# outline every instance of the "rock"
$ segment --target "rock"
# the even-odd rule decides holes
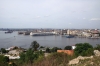
[[[80,56],[78,56],[77,59],[85,60],[84,59],[84,57]]]
[[[80,63],[79,62],[79,60],[89,59],[93,58],[93,56],[87,57],[78,56],[78,57],[70,61],[69,60],[69,65],[76,64]]]
[[[74,64],[78,64],[79,62],[79,60],[78,59],[74,59],[70,61],[69,64],[70,65]]]
[[[93,62],[89,63],[92,65],[95,63]]]
[[[96,56],[100,56],[100,51],[96,50],[94,50],[95,57]]]

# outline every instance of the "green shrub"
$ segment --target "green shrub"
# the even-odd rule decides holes
[[[63,49],[68,50],[72,50],[72,46],[67,46]]]
[[[80,56],[78,55],[84,56],[88,56],[93,55],[93,49],[92,45],[91,45],[88,43],[78,43],[80,44],[76,44],[75,53],[76,56]]]
[[[98,50],[100,51],[100,45],[98,43],[97,46],[93,49]]]
[[[2,55],[0,55],[0,66],[8,66],[9,58]]]

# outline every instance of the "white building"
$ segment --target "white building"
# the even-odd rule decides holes
[[[72,47],[72,51],[73,50],[77,47],[73,45]]]

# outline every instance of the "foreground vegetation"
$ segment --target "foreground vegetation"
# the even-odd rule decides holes
[[[25,52],[20,53],[20,59],[13,60],[9,60],[9,58],[2,55],[0,55],[0,66],[68,66],[68,62],[73,59],[76,58],[76,57],[81,55],[82,56],[90,56],[95,54],[93,52],[95,49],[100,51],[100,45],[97,45],[97,47],[93,48],[92,45],[91,45],[88,43],[80,43],[76,44],[76,47],[74,51],[74,55],[72,56],[68,55],[64,53],[57,53],[57,49],[58,50],[60,49],[61,51],[61,48],[55,47],[51,49],[50,48],[46,48],[46,50],[44,54],[44,52],[40,51],[42,50],[38,51],[38,49],[40,46],[38,42],[34,41],[31,43],[31,44],[29,49]],[[95,56],[92,60],[87,60],[81,61],[81,64],[80,62],[79,66],[83,66],[81,65],[91,61],[91,63],[92,61],[94,65],[95,63],[95,66],[99,64],[100,60],[99,60],[100,58]],[[67,46],[63,49],[68,50],[72,50],[71,46]],[[5,51],[2,47],[1,51],[5,53],[8,51]],[[46,53],[48,53],[50,54],[46,57],[45,58],[45,53]],[[44,47],[42,46],[41,46],[42,48]]]

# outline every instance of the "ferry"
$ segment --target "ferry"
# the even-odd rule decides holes
[[[35,36],[47,36],[56,35],[52,32],[41,32],[35,33],[31,32],[30,35]]]

